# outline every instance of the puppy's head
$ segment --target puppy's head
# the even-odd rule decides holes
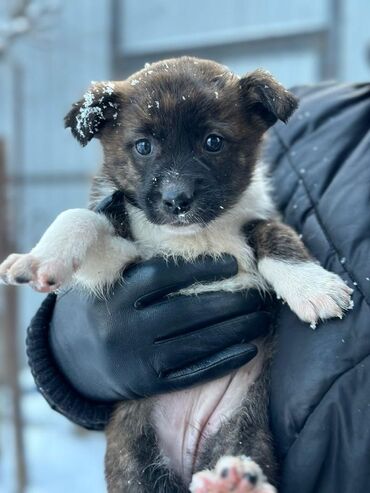
[[[149,65],[126,80],[121,82],[95,84],[66,116],[65,123],[83,146],[94,137],[100,138],[104,151],[104,172],[108,180],[131,197],[136,206],[142,209],[151,222],[169,227],[176,231],[190,225],[204,226],[233,206],[250,183],[256,163],[259,145],[264,132],[278,120],[286,121],[297,106],[297,100],[266,72],[258,70],[240,78],[219,64],[209,61],[186,57],[162,61]]]

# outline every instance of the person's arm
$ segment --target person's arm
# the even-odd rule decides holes
[[[195,263],[169,262],[158,258],[133,266],[125,272],[122,278],[112,289],[108,298],[104,300],[73,291],[57,296],[49,294],[31,323],[27,337],[27,350],[30,366],[37,386],[52,407],[73,421],[87,428],[102,429],[108,420],[115,402],[127,399],[138,398],[182,388],[219,377],[243,365],[256,355],[257,349],[250,341],[266,333],[270,324],[270,316],[263,308],[264,301],[256,290],[247,294],[218,292],[201,294],[196,296],[168,295],[196,282],[210,282],[235,275],[237,271],[236,259],[226,256],[216,264],[211,258],[204,258]]]

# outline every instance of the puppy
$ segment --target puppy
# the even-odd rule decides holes
[[[265,166],[257,157],[264,132],[278,120],[286,122],[297,106],[297,100],[266,72],[258,70],[240,78],[223,66],[211,61],[185,57],[150,64],[124,82],[95,83],[66,116],[65,124],[84,147],[93,137],[99,138],[104,149],[104,162],[93,183],[90,210],[74,209],[61,213],[29,254],[9,256],[0,267],[1,278],[8,284],[29,284],[38,291],[50,292],[71,283],[101,296],[117,278],[123,267],[131,262],[156,256],[179,257],[191,261],[204,254],[216,257],[225,252],[237,257],[240,272],[234,278],[185,290],[186,294],[214,290],[245,290],[252,288],[274,292],[287,303],[300,319],[314,326],[321,319],[340,316],[351,307],[351,289],[336,275],[325,270],[313,260],[294,231],[280,222],[271,197]],[[180,492],[206,493],[237,492],[267,493],[276,491],[277,469],[268,425],[267,408],[268,369],[271,352],[270,338],[256,341],[260,352],[251,362],[228,376],[190,389],[119,405],[107,429],[106,475],[109,493]],[[94,212],[96,204],[113,193],[119,203],[115,213],[106,215]]]

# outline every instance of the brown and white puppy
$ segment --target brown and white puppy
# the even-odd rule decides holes
[[[11,255],[0,267],[0,274],[7,283],[17,284],[28,283],[40,291],[48,292],[72,282],[96,293],[103,293],[128,263],[158,255],[192,260],[205,253],[216,257],[226,251],[238,259],[239,273],[234,278],[209,285],[199,285],[187,290],[187,294],[208,290],[243,290],[254,287],[273,291],[286,302],[299,318],[314,326],[321,319],[340,316],[351,307],[350,288],[336,275],[326,271],[312,259],[294,231],[281,223],[271,198],[264,164],[257,159],[264,132],[278,120],[287,121],[297,105],[297,100],[267,73],[259,70],[239,78],[222,65],[209,61],[186,57],[159,62],[148,66],[125,81],[94,84],[66,117],[66,125],[83,146],[98,136],[104,149],[104,163],[94,181],[91,198],[91,209],[104,197],[118,190],[126,197],[119,214],[108,218],[91,210],[77,209],[63,212],[50,227],[33,250],[27,255]],[[267,369],[271,351],[267,339],[258,341],[259,356],[233,374],[188,390],[120,405],[108,428],[106,473],[109,492],[177,492],[218,493],[230,491],[264,493],[275,491],[276,468],[267,419]]]

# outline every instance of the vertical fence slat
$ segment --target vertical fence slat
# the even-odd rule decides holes
[[[17,343],[17,292],[15,287],[11,286],[3,287],[4,304],[4,324],[3,328],[5,348],[5,368],[6,382],[11,391],[12,417],[15,455],[17,475],[17,493],[23,493],[26,487],[27,479],[23,429],[23,422],[21,408],[21,392],[18,375],[19,369],[19,361]],[[1,212],[0,217],[0,260],[4,259],[12,250],[12,245],[9,239],[7,205],[7,179],[5,161],[5,146],[4,141],[0,139],[0,208]]]

